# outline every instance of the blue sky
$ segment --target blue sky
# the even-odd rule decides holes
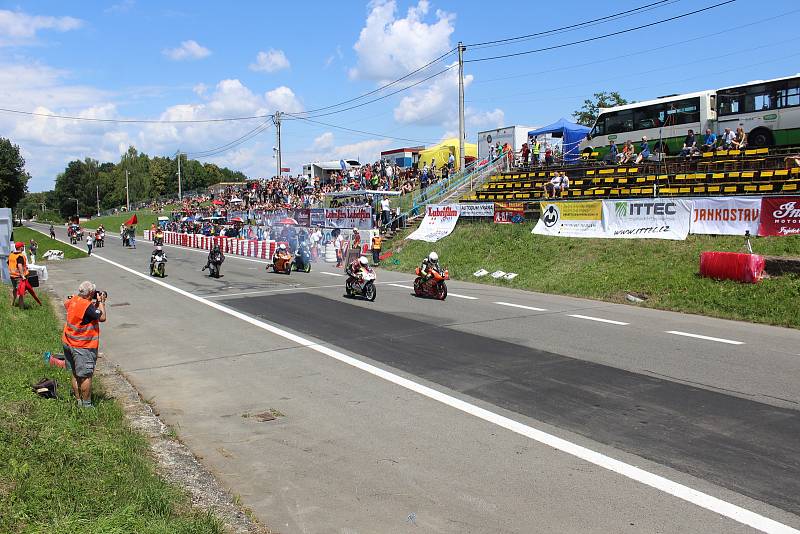
[[[553,3],[519,2],[486,3],[442,0],[302,2],[147,2],[143,0],[120,0],[116,2],[31,1],[23,3],[0,2],[0,107],[96,118],[203,119],[271,113],[277,110],[300,113],[352,98],[400,76],[451,49],[460,40],[469,44],[541,31],[607,15],[649,3],[573,1],[566,10]],[[595,91],[618,90],[627,98],[639,100],[797,73],[800,47],[795,38],[800,3],[784,0],[763,3],[741,0],[701,14],[595,42],[501,60],[466,63],[467,136],[473,142],[479,130],[512,124],[541,125],[569,115]],[[456,75],[454,70],[371,105],[314,119],[332,126],[295,120],[283,122],[283,163],[297,173],[306,161],[346,158],[375,159],[381,150],[436,141],[457,132]],[[130,143],[152,155],[198,152],[224,145],[256,127],[260,122],[142,125],[83,123],[0,113],[0,132],[22,147],[35,191],[52,188],[55,176],[70,159],[89,157],[115,162]],[[470,60],[556,45],[641,25],[715,4],[722,0],[677,0],[601,24],[517,43],[488,47],[469,47],[464,58]],[[249,141],[206,159],[259,177],[274,174],[274,127]],[[453,62],[453,56],[436,66],[443,69]],[[362,130],[369,134],[344,131],[333,126]],[[375,134],[406,138],[411,141],[387,139]]]

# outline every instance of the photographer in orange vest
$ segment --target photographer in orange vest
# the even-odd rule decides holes
[[[24,242],[15,242],[15,251],[8,256],[8,268],[12,285],[12,307],[17,304],[18,287],[21,281],[26,279],[29,274],[27,259],[24,252]]]
[[[93,282],[85,281],[79,285],[78,294],[70,297],[64,303],[67,312],[67,316],[62,335],[64,355],[72,370],[72,389],[80,407],[93,407],[91,399],[92,385],[92,379],[96,364],[98,354],[100,331],[99,322],[106,322],[106,309],[105,302],[108,295],[104,292],[98,292]]]

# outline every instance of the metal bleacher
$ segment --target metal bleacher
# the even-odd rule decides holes
[[[544,198],[544,184],[550,180],[555,172],[565,172],[570,179],[570,188],[559,196],[565,199],[648,197],[658,196],[708,196],[797,194],[800,181],[800,168],[785,169],[784,153],[772,152],[767,147],[742,151],[732,150],[705,153],[690,159],[668,158],[662,163],[649,162],[638,166],[597,166],[594,162],[560,167],[518,170],[491,176],[482,187],[461,198],[462,202],[509,201],[525,201],[538,200]]]

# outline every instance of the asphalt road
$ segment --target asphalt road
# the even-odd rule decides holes
[[[168,276],[161,285],[131,272],[146,273],[151,246],[140,241],[138,250],[123,249],[113,237],[95,258],[51,266],[51,283],[64,295],[83,278],[94,279],[111,293],[111,316],[102,340],[105,353],[161,411],[162,416],[264,523],[281,532],[400,532],[417,525],[434,532],[747,532],[750,526],[773,533],[800,527],[800,334],[790,330],[452,281],[446,302],[423,300],[410,296],[411,276],[380,271],[376,303],[343,298],[343,276],[331,266],[317,265],[312,273],[266,274],[263,262],[228,257],[220,281],[203,276],[204,253],[169,246]],[[264,423],[251,416],[271,409],[278,417]],[[651,475],[679,484],[679,489],[651,479]]]

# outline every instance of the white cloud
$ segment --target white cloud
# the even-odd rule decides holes
[[[506,126],[504,111],[498,108],[493,110],[480,112],[468,107],[465,111],[465,123],[467,127],[478,131],[487,129],[498,128]]]
[[[313,148],[319,150],[328,149],[334,145],[334,134],[330,132],[326,132],[315,138],[313,144]]]
[[[38,31],[48,29],[63,32],[77,29],[83,26],[83,20],[67,16],[60,17],[31,15],[18,11],[0,10],[0,46],[18,45],[29,43],[35,38]]]
[[[135,5],[135,0],[122,0],[121,2],[112,5],[104,10],[105,13],[125,13],[131,10]]]
[[[327,68],[338,58],[339,60],[343,59],[343,54],[340,45],[337,45],[334,54],[332,54],[327,58],[323,67]]]
[[[450,121],[453,117],[457,118],[458,106],[458,69],[451,69],[446,73],[414,89],[406,96],[402,98],[394,110],[394,117],[397,122],[404,124],[438,125]],[[473,75],[464,75],[465,88],[473,82]]]
[[[206,84],[202,83],[197,83],[199,84],[194,85],[192,89],[193,92],[197,95],[201,97],[204,97],[207,92],[208,88]]]
[[[210,55],[211,51],[193,40],[186,40],[188,41],[183,41],[179,47],[169,49],[165,49],[161,52],[169,58],[177,61],[189,59],[201,59]]]
[[[454,23],[455,15],[439,10],[435,12],[436,21],[428,23],[424,20],[430,9],[428,0],[420,0],[417,5],[409,8],[404,18],[398,18],[396,0],[379,0],[371,4],[371,10],[354,47],[358,57],[358,64],[349,71],[351,78],[378,80],[386,80],[395,78],[418,68],[451,49],[450,37],[454,31]]]
[[[265,95],[267,105],[273,110],[277,110],[290,113],[296,113],[303,110],[303,106],[292,90],[288,87],[284,86],[280,86],[275,89],[268,92]]]
[[[256,62],[249,66],[250,70],[256,71],[269,72],[269,73],[288,68],[291,66],[285,54],[282,50],[269,49],[267,52],[261,51],[257,54]]]

